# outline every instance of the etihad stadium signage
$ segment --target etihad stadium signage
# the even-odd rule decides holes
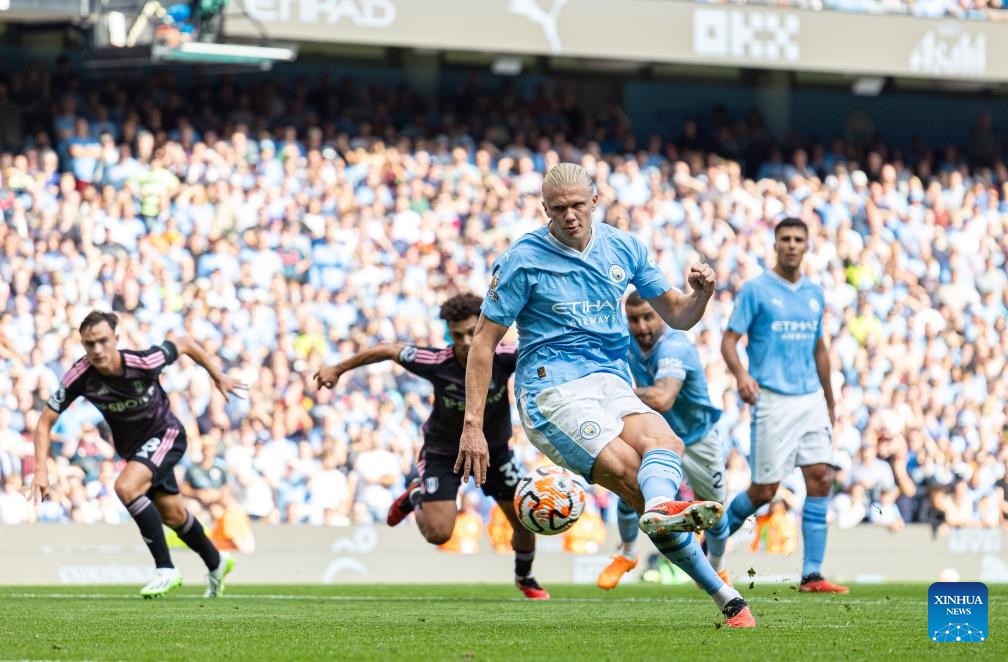
[[[230,35],[258,37],[258,22],[273,39],[491,52],[499,54],[532,54],[637,61],[754,67],[857,74],[1008,82],[1008,23],[879,15],[653,0],[236,0],[242,6],[229,8],[225,28]]]

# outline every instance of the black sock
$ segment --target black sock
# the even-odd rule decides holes
[[[157,568],[174,568],[164,534],[162,520],[158,511],[147,496],[141,496],[127,505],[128,511],[136,522],[141,534],[153,557]]]
[[[415,509],[419,506],[421,502],[421,498],[423,493],[419,485],[411,490],[407,499],[407,500],[411,506],[411,510]]]
[[[175,530],[181,540],[201,557],[209,570],[216,570],[220,564],[220,554],[212,542],[206,535],[201,523],[195,518],[191,512],[187,511],[187,518],[185,524]]]
[[[535,555],[535,550],[525,552],[515,552],[515,576],[520,579],[524,579],[532,575],[532,566]]]

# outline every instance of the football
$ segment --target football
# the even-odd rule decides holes
[[[518,483],[514,499],[515,509],[524,526],[534,533],[545,535],[556,535],[569,529],[580,518],[585,506],[585,490],[572,473],[558,466],[549,466],[536,469],[525,476]]]

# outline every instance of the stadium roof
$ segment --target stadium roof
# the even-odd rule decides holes
[[[693,2],[655,2],[651,0],[614,0],[585,2],[578,0],[482,0],[473,3],[448,0],[338,0],[322,3],[311,0],[236,0],[226,17],[225,31],[229,36],[258,37],[264,32],[273,39],[495,53],[503,55],[543,55],[659,63],[675,63],[815,72],[993,82],[1008,81],[1008,23],[853,14],[760,6],[715,5]]]

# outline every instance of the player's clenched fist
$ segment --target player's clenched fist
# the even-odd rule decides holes
[[[709,266],[705,264],[691,265],[687,278],[687,282],[693,290],[699,291],[708,297],[712,296],[715,290],[716,282],[716,276],[714,270]]]

